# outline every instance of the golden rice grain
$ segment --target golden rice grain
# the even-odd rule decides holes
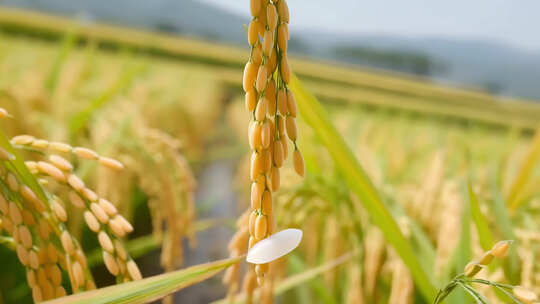
[[[291,116],[287,116],[286,119],[286,128],[288,137],[293,141],[296,141],[297,137],[297,128],[295,118]]]
[[[280,140],[281,143],[283,148],[283,157],[285,161],[288,157],[288,145],[287,140],[285,136],[282,136]]]
[[[90,189],[89,188],[85,188],[81,190],[81,192],[82,196],[91,202],[95,202],[98,201],[98,197],[96,193]]]
[[[263,171],[262,155],[262,151],[258,153],[257,152],[253,152],[251,156],[250,177],[250,178],[253,182]]]
[[[277,106],[279,111],[281,115],[285,115],[288,113],[287,102],[287,94],[286,92],[283,88],[278,91],[277,100]]]
[[[86,223],[90,230],[91,230],[94,232],[98,232],[100,229],[100,225],[98,221],[92,213],[93,212],[87,211],[85,211],[84,214],[84,218]]]
[[[127,262],[127,270],[130,276],[133,280],[138,280],[142,279],[142,276],[138,267],[134,261],[132,260],[131,260]]]
[[[78,191],[82,191],[85,187],[85,185],[84,183],[79,177],[74,174],[69,174],[67,177],[67,183],[74,189]]]
[[[86,257],[82,249],[77,249],[75,256],[76,260],[80,263],[83,268],[86,268],[87,266],[87,262]]]
[[[105,199],[101,198],[100,197],[98,204],[99,202],[100,207],[108,214],[106,215],[112,216],[116,215],[118,212],[116,207],[112,203]]]
[[[74,206],[81,209],[86,207],[84,200],[75,192],[74,191],[70,191],[68,194],[69,200]]]
[[[251,188],[251,208],[254,209],[260,209],[261,205],[262,193],[260,185],[259,185],[255,182],[253,182]]]
[[[301,153],[298,149],[295,149],[294,153],[293,154],[293,162],[294,168],[296,172],[298,175],[303,177],[305,172],[305,167],[303,157]]]
[[[115,235],[119,237],[124,237],[126,233],[123,228],[121,223],[115,219],[111,219],[108,223],[109,226],[111,230],[114,234]]]
[[[51,229],[48,223],[45,219],[43,219],[43,218],[39,220],[39,224],[38,231],[41,238],[46,240],[49,239],[49,236],[51,232]]]
[[[16,250],[17,256],[22,265],[27,266],[29,261],[29,254],[22,244],[18,244],[16,248]]]
[[[133,227],[129,221],[128,221],[121,215],[116,215],[115,218],[115,220],[119,222],[121,225],[124,231],[128,233],[132,232],[134,228]]]
[[[7,182],[10,189],[11,190],[15,192],[18,192],[19,188],[19,184],[16,177],[10,171],[7,175]]]
[[[276,191],[279,189],[280,185],[280,172],[278,167],[273,167],[272,170],[271,176],[272,184],[272,188],[271,186],[272,191]]]
[[[94,202],[90,204],[90,208],[92,212],[95,216],[101,223],[106,224],[109,220],[109,218],[105,211],[102,209],[100,205]]]
[[[66,252],[67,253],[70,255],[74,254],[74,246],[72,238],[69,232],[67,231],[63,231],[61,235],[61,242],[62,246]]]
[[[500,258],[504,258],[507,254],[511,244],[511,241],[501,241],[497,243],[496,243],[491,250],[491,254],[495,257]]]
[[[270,30],[266,30],[268,31],[265,31],[263,39],[262,48],[263,53],[265,56],[269,56],[273,46],[274,40],[273,34]],[[264,74],[265,72],[265,76],[267,76],[267,72],[265,69]]]
[[[116,276],[119,272],[119,268],[117,263],[114,257],[109,252],[105,251],[103,251],[103,259],[106,267],[110,273]]]
[[[83,269],[81,265],[78,261],[76,261],[72,263],[71,267],[73,278],[76,282],[76,285],[79,286],[83,286],[85,283],[85,278]]]
[[[258,122],[262,122],[266,116],[266,115],[268,111],[268,100],[265,98],[267,97],[262,96],[259,100],[256,107],[255,114],[255,118]]]
[[[271,142],[271,132],[270,125],[268,121],[264,121],[261,128],[261,140],[262,146],[264,149],[268,148]]]
[[[26,277],[28,285],[32,288],[37,284],[35,271],[30,269],[26,271]]]
[[[42,302],[43,299],[40,287],[38,286],[36,286],[32,288],[32,297],[34,302],[37,303]]]
[[[266,13],[267,20],[267,24],[271,31],[274,31],[276,28],[278,21],[278,16],[276,7],[272,4],[269,4],[267,7],[267,15]]]
[[[28,256],[28,263],[32,269],[38,269],[40,264],[39,265],[39,261],[38,256],[36,252],[32,250],[30,250]]]
[[[39,161],[37,164],[37,169],[44,174],[45,174],[52,177],[56,180],[60,182],[65,182],[66,178],[63,172],[55,166],[48,163],[47,162]]]
[[[266,264],[257,264],[255,267],[255,273],[259,276],[263,276],[268,272],[269,268],[269,263],[264,263]]]
[[[268,225],[267,224],[267,218],[264,214],[259,214],[256,219],[255,224],[254,230],[254,234],[253,234],[256,239],[262,239],[266,237]]]
[[[19,208],[14,202],[10,202],[9,205],[9,215],[12,222],[16,225],[18,225],[22,223],[22,216],[21,212]]]
[[[120,241],[119,240],[115,240],[114,243],[115,247],[115,251],[119,257],[123,260],[126,260],[127,258],[127,253],[124,247]]]
[[[4,161],[8,161],[15,160],[15,156],[4,149],[2,148],[0,148],[0,160]]]
[[[0,195],[0,212],[1,212],[6,215],[9,213],[9,205],[6,199],[5,198],[1,192]]]
[[[255,110],[257,102],[257,97],[255,92],[252,88],[251,90],[248,90],[245,95],[245,105],[246,109],[248,112],[252,112]]]
[[[60,285],[62,282],[62,274],[60,268],[56,265],[51,265],[47,267],[47,273],[49,278],[50,278],[54,285]]]
[[[249,220],[249,234],[253,236],[255,233],[255,226],[256,220],[258,215],[256,211],[255,210],[251,212]]]
[[[250,11],[252,16],[254,17],[258,16],[262,6],[262,0],[250,0]]]
[[[254,46],[258,41],[258,26],[257,21],[253,20],[249,23],[248,30],[248,43],[252,46]]]
[[[73,168],[72,164],[64,158],[60,156],[56,155],[50,155],[49,157],[49,161],[55,166],[61,170],[70,172]]]
[[[49,149],[50,149],[56,152],[65,153],[71,152],[73,149],[70,145],[65,143],[59,142],[51,142],[49,145]]]
[[[20,188],[20,192],[23,197],[26,200],[31,203],[38,212],[43,212],[46,208],[45,204],[39,199],[36,195],[28,186],[24,185]]]
[[[67,221],[67,214],[64,208],[57,199],[54,199],[51,204],[52,209],[58,219],[63,222]]]
[[[42,291],[43,299],[46,300],[52,299],[54,296],[54,288],[50,282],[49,281],[45,281],[43,285],[40,285],[41,291]]]
[[[253,88],[258,71],[258,66],[251,62],[248,62],[245,67],[244,69],[243,78],[243,88],[245,92]]]
[[[265,65],[261,65],[258,69],[256,79],[255,86],[258,93],[262,93],[266,87],[267,79],[268,75],[267,72],[267,68]]]
[[[57,263],[58,257],[58,252],[55,246],[51,243],[50,242],[47,246],[47,254],[48,260],[52,263]]]
[[[35,139],[36,141],[35,137],[28,135],[18,135],[20,136],[16,136],[11,139],[11,143],[17,145],[27,145],[31,144]]]
[[[288,114],[293,117],[296,117],[297,115],[297,106],[295,97],[292,91],[288,90],[287,93],[287,104]]]
[[[31,144],[32,147],[39,149],[47,149],[49,146],[49,142],[47,140],[41,139],[35,139]]]
[[[275,83],[273,80],[269,80],[271,81],[268,81],[267,86],[265,91],[265,95],[268,101],[268,114],[273,117],[276,113],[276,106],[277,108],[276,101]]]
[[[278,29],[277,34],[278,39],[277,40],[279,49],[283,52],[285,52],[287,51],[288,43],[288,35],[287,31],[288,31],[286,23],[279,25]]]
[[[281,58],[280,65],[280,70],[281,76],[284,82],[287,84],[290,82],[290,69],[287,58],[286,56],[285,56]]]
[[[65,290],[63,286],[56,286],[55,289],[55,298],[58,298],[63,297],[67,295]]]
[[[99,157],[99,162],[102,166],[115,170],[120,170],[124,169],[124,165],[119,161],[111,158],[105,157]]]
[[[287,4],[285,0],[280,0],[277,5],[278,13],[280,17],[281,22],[289,23],[290,16],[289,15],[289,9]]]
[[[273,159],[274,163],[277,168],[281,168],[283,164],[284,158],[283,146],[282,145],[280,141],[274,141],[273,144]]]
[[[32,236],[30,231],[27,226],[23,225],[19,225],[18,228],[18,236],[20,240],[24,247],[28,249],[32,248],[33,243],[32,240]]]
[[[79,158],[91,160],[97,160],[99,157],[99,155],[94,151],[90,149],[82,147],[77,147],[73,149],[73,153],[75,153]]]
[[[267,70],[269,79],[274,72],[277,66],[277,53],[274,48],[272,48],[267,62],[268,69]]]
[[[100,231],[98,234],[98,240],[101,247],[106,251],[110,252],[110,253],[114,252],[114,247],[110,238],[105,231]]]
[[[262,213],[265,215],[271,215],[272,213],[272,204],[273,204],[272,200],[272,196],[270,192],[271,191],[265,190],[262,196]]]

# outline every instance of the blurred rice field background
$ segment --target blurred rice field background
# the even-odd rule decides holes
[[[173,264],[160,260],[166,270],[226,257],[228,240],[234,231],[234,221],[249,203],[247,127],[250,117],[245,113],[241,77],[248,50],[184,38],[102,25],[79,24],[67,19],[2,8],[0,14],[0,105],[16,118],[2,124],[7,135],[23,134],[90,147],[103,154],[117,158],[127,166],[125,172],[112,174],[91,165],[80,164],[75,170],[102,196],[110,198],[131,220],[136,230],[127,243],[145,276],[161,273],[159,252],[165,234],[188,238],[181,243],[184,260]],[[332,121],[352,150],[408,239],[434,287],[441,287],[496,240],[515,239],[509,258],[480,273],[483,278],[524,286],[540,294],[540,171],[536,163],[540,154],[540,136],[535,135],[540,121],[540,105],[534,101],[490,96],[484,92],[437,86],[426,79],[365,69],[355,69],[327,62],[317,62],[304,58],[291,58],[291,68],[311,92],[321,100]],[[407,269],[362,208],[313,130],[299,117],[300,142],[306,162],[306,178],[301,182],[289,167],[283,172],[275,206],[278,228],[301,227],[306,235],[300,249],[289,257],[283,269],[289,277],[353,252],[346,263],[311,279],[298,282],[280,292],[279,303],[424,303]],[[5,303],[30,302],[31,294],[24,281],[24,269],[16,261],[15,252],[0,245],[0,297]],[[179,236],[173,231],[155,232],[165,214],[159,211],[160,192],[179,186],[182,193],[195,192],[195,218],[187,217],[189,206],[181,201],[180,221],[187,227]],[[226,292],[217,278],[180,292],[175,298],[181,303],[206,303],[223,298]],[[69,225],[79,232],[88,255],[98,247],[94,236],[83,226],[80,214],[70,219]],[[92,271],[99,287],[114,283],[97,258]],[[194,181],[186,170],[170,173],[168,167],[176,154],[186,158],[186,165],[193,172]],[[160,177],[164,171],[180,177],[165,185]],[[494,303],[505,303],[496,293],[486,290],[485,295]],[[458,293],[448,301],[464,303],[473,301]],[[478,230],[479,222],[486,222],[488,230]],[[471,192],[477,196],[477,203],[471,202]]]

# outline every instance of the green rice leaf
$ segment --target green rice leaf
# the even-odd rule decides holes
[[[348,186],[359,198],[364,207],[370,215],[373,221],[381,230],[384,234],[386,239],[395,249],[409,269],[417,286],[427,301],[431,301],[436,296],[436,290],[426,274],[407,240],[403,235],[397,224],[372,183],[361,167],[358,161],[330,120],[327,113],[315,96],[307,91],[299,80],[293,76],[290,86],[295,95],[302,118],[311,126],[320,140],[330,153],[337,166],[343,175]]]
[[[113,304],[128,303],[132,304],[145,303],[155,301],[184,288],[205,280],[217,274],[221,271],[232,265],[241,261],[244,257],[242,256],[194,266],[185,269],[163,274],[132,282],[125,283],[69,296],[50,301],[43,303],[56,304],[81,304],[85,303],[92,304],[108,303]]]
[[[471,182],[468,180],[467,188],[472,218],[474,222],[478,232],[481,247],[486,251],[492,247],[494,243],[494,239],[490,230],[489,225],[487,220],[481,212],[479,203],[476,194],[472,188]]]

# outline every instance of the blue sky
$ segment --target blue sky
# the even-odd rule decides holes
[[[431,0],[382,1],[343,0],[288,0],[291,11],[291,28],[307,28],[348,33],[384,34],[416,37],[431,36],[465,39],[487,39],[509,44],[524,49],[536,52],[540,51],[540,0],[461,0],[443,1]],[[214,4],[233,12],[247,16],[249,12],[249,0],[200,0],[198,1]]]

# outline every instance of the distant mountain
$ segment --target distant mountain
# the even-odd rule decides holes
[[[444,69],[436,69],[429,73],[435,80],[461,85],[487,88],[497,93],[540,99],[540,53],[531,53],[502,44],[489,41],[425,37],[427,38],[401,37],[381,35],[348,35],[302,30],[291,32],[290,51],[314,57],[386,68],[393,67],[364,60],[354,61],[351,57],[346,58],[339,50],[356,48],[363,50],[367,49],[384,54],[398,54],[402,53],[411,58],[425,58],[431,62],[444,65]],[[237,15],[207,4],[192,0],[88,0],[84,1],[62,0],[5,0],[0,2],[5,5],[22,7],[86,19],[163,31],[180,33],[184,35],[201,37],[212,40],[246,46],[245,32],[242,26],[250,21],[247,17]]]

